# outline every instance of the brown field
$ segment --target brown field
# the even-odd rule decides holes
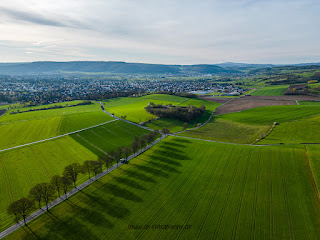
[[[221,98],[217,97],[205,96],[201,96],[198,98],[205,100],[206,100],[218,103],[224,103],[232,99],[233,98]]]
[[[247,97],[242,98],[238,98],[231,101],[220,107],[216,110],[216,114],[223,114],[240,111],[253,108],[266,106],[287,105],[296,105],[296,102],[293,100],[277,100],[259,99],[259,95],[257,100],[253,98],[257,96],[252,96],[252,99]]]

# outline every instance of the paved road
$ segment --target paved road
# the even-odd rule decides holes
[[[104,176],[111,171],[126,163],[120,163],[114,165],[101,173],[73,189],[66,194],[55,200],[48,205],[49,210],[50,209],[67,199],[67,197],[69,197],[75,194],[91,184],[97,180]],[[163,135],[155,141],[144,148],[140,150],[134,154],[130,155],[127,159],[127,161],[129,161],[137,156],[141,154],[155,145],[166,137],[166,135]],[[23,226],[24,224],[23,220],[21,220],[21,221],[8,228],[2,232],[0,234],[0,239],[1,239]],[[26,223],[27,223],[33,220],[41,215],[46,212],[46,208],[44,205],[44,207],[28,216],[26,219]]]
[[[115,119],[110,121],[109,121],[99,124],[82,129],[71,132],[64,134],[49,138],[33,142],[16,146],[0,150],[0,152],[2,152],[6,151],[23,147],[47,141],[55,139],[66,136],[77,133],[93,128],[106,124],[112,122],[117,121],[117,119]]]

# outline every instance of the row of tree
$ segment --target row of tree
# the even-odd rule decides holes
[[[157,132],[150,132],[149,134],[145,134],[140,137],[136,136],[132,142],[131,147],[121,147],[111,150],[105,155],[99,156],[97,160],[87,160],[81,165],[78,163],[73,163],[65,167],[62,176],[56,175],[51,178],[50,183],[39,183],[30,190],[28,197],[25,197],[11,203],[7,209],[7,214],[14,215],[17,222],[22,218],[25,222],[28,215],[37,208],[36,204],[40,210],[41,206],[45,205],[48,212],[48,204],[56,198],[61,196],[61,193],[64,193],[67,199],[67,193],[75,186],[80,174],[88,174],[89,180],[94,174],[95,178],[98,174],[103,172],[103,167],[105,166],[107,170],[116,162],[118,167],[121,158],[125,157],[127,159],[132,153],[136,153],[141,148],[143,148],[150,144],[158,137],[159,133]]]

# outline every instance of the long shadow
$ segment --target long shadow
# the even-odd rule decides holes
[[[152,165],[165,171],[167,171],[173,173],[181,173],[180,171],[175,168],[172,167],[168,165],[153,161],[149,161],[148,163]]]
[[[143,186],[137,182],[132,179],[125,178],[121,177],[116,177],[114,180],[129,187],[134,188],[139,190],[143,190],[146,191],[147,189]]]
[[[171,152],[170,150],[170,152],[163,150],[156,150],[153,152],[159,155],[161,155],[172,158],[172,159],[183,160],[191,160],[191,158],[185,155],[179,154],[180,153]]]
[[[26,225],[22,226],[22,229],[28,234],[28,238],[38,239],[42,240],[40,239],[46,239],[44,238],[39,236],[27,225],[29,224],[24,224]]]
[[[162,145],[167,146],[171,146],[172,148],[172,146],[184,148],[188,146],[181,144],[171,141],[169,142],[163,142]]]
[[[96,207],[96,209],[100,209],[102,208],[105,213],[115,218],[121,219],[122,218],[129,214],[130,214],[130,212],[123,204],[116,201],[115,198],[111,198],[107,200],[105,200],[101,197],[100,197],[85,193],[85,192],[82,191],[80,192],[87,196],[90,200],[88,202],[92,203],[92,207]],[[95,206],[98,204],[100,206]]]
[[[184,138],[175,138],[171,140],[173,141],[187,143],[193,143],[189,140]],[[171,145],[171,142],[170,143]]]
[[[156,169],[148,166],[142,165],[135,165],[136,168],[140,170],[145,172],[150,173],[157,176],[168,178],[169,176],[168,174],[159,169]]]
[[[164,163],[176,166],[181,166],[183,165],[179,162],[165,157],[156,155],[152,155],[148,157],[152,160],[160,161]]]
[[[177,152],[183,154],[181,153],[185,153],[185,152],[179,149],[175,148],[165,145],[166,146],[162,146],[162,148],[173,152]]]
[[[128,170],[124,171],[124,174],[128,175],[129,177],[138,179],[142,181],[153,183],[157,183],[156,182],[153,178],[149,177],[146,175],[140,172],[139,172],[132,170]]]
[[[141,202],[143,201],[139,196],[132,192],[126,189],[120,187],[116,185],[109,183],[103,186],[101,190],[111,194],[116,197],[123,198],[123,199],[135,202]]]

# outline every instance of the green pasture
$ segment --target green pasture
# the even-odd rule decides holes
[[[315,181],[318,191],[320,191],[320,146],[318,145],[307,145],[306,144],[307,156],[309,160],[309,164],[312,171],[312,175]]]
[[[0,125],[0,150],[11,147],[41,140],[63,134],[95,125],[112,120],[113,118],[106,114],[101,111],[91,112],[77,113],[54,117],[50,117],[42,119],[38,119],[25,121],[16,122]],[[50,109],[45,111],[51,111]]]
[[[184,106],[195,105],[193,106],[199,107],[203,105],[206,107],[206,112],[201,116],[188,124],[189,127],[193,127],[196,123],[204,123],[209,117],[212,112],[216,107],[220,105],[219,103],[198,99],[192,99],[181,97],[169,95],[161,94],[153,94],[141,97],[131,98],[133,97],[120,98],[112,99],[104,101],[106,110],[111,113],[118,117],[125,116],[127,120],[138,123],[148,121],[157,117],[151,114],[150,114],[144,109],[150,102],[154,102],[156,104],[170,104]],[[184,122],[174,119],[162,119],[158,120],[154,120],[146,125],[149,127],[155,129],[162,129],[163,127],[167,127],[173,132],[182,130]]]
[[[196,141],[179,138],[169,137],[135,159],[115,170],[43,215],[7,237],[7,239],[149,239],[320,239],[320,206],[304,147],[273,147],[243,146]],[[188,229],[163,229],[165,225],[172,227],[178,225],[187,226]]]
[[[279,86],[267,86],[257,90],[251,93],[251,95],[256,96],[280,96],[284,95],[284,93],[288,88],[291,85],[281,85]]]
[[[314,117],[295,121],[281,123],[275,127],[271,133],[257,144],[267,144],[290,143],[320,143],[320,115]]]
[[[302,105],[316,106],[320,106],[320,101],[299,101],[299,104]]]
[[[314,106],[292,105],[287,105],[285,106],[273,106],[261,107],[250,109],[235,113],[223,114],[223,118],[240,123],[261,125],[268,124],[272,124],[276,122],[282,123],[297,120],[314,116],[320,114],[320,106]]]
[[[203,139],[218,141],[223,142],[240,143],[251,144],[260,138],[260,133],[267,133],[271,127],[271,125],[253,125],[231,121],[229,119],[225,119],[223,115],[221,116],[217,116],[211,119],[211,121],[205,126],[195,130],[192,130],[181,133],[178,135],[185,136]]]
[[[135,136],[140,136],[148,131],[124,122],[116,121],[96,128],[87,130],[80,133],[45,142],[7,151],[0,153],[0,211],[0,230],[3,230],[11,224],[13,219],[7,215],[5,210],[11,202],[27,195],[30,189],[39,182],[48,182],[53,175],[62,174],[65,166],[75,162],[82,164],[86,160],[96,160],[98,156],[103,155],[103,151],[107,151],[122,146],[130,146]],[[88,179],[85,175],[78,182],[80,183]]]

